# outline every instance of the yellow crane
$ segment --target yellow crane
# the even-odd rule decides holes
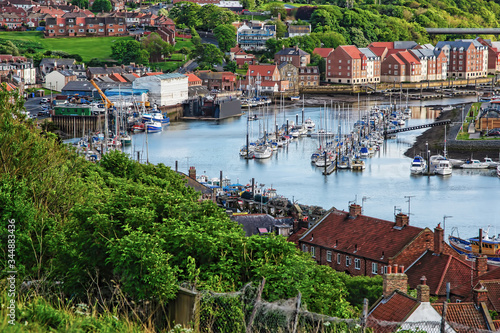
[[[105,103],[106,105],[106,110],[107,110],[111,107],[115,106],[114,105],[107,97],[98,86],[92,78],[90,81],[91,83],[96,89]]]
[[[114,106],[114,105],[107,97],[98,86],[92,78],[90,81],[91,83],[96,89],[102,98],[106,105],[105,108],[105,126],[104,130],[105,142],[102,153],[103,154],[107,152],[108,136],[109,131],[108,130],[108,116],[109,108]]]

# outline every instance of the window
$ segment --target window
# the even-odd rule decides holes
[[[348,256],[346,256],[346,266],[350,266],[351,262],[351,258]]]
[[[99,32],[104,32],[104,29],[99,29]]]
[[[361,260],[359,258],[355,258],[355,269],[360,270],[361,264]]]
[[[109,27],[113,27],[113,24],[109,24]]]
[[[331,63],[331,61],[332,60],[328,59],[328,63]]]
[[[339,63],[342,63],[342,60],[339,60]]]
[[[79,29],[79,32],[84,32],[84,29]]]
[[[90,24],[87,26],[92,27],[93,27],[93,24]]]
[[[315,257],[315,247],[313,246],[311,246],[311,253],[312,257]]]
[[[108,29],[108,32],[114,32],[114,29]]]
[[[60,34],[61,33],[64,33],[64,29],[59,29]]]
[[[398,71],[394,71],[394,74],[397,75],[398,75]]]
[[[123,29],[121,28],[117,30],[120,32],[123,32]]]
[[[75,30],[71,29],[70,28],[69,33],[74,33],[74,31]]]
[[[341,262],[341,254],[337,254],[337,264],[340,264]]]
[[[103,23],[99,23],[99,26],[103,26]]]
[[[389,68],[393,67],[391,66],[393,65],[389,64]]]
[[[395,64],[394,69],[398,69],[398,65],[396,65]]]
[[[303,252],[307,252],[307,247],[304,243],[302,246],[302,250]]]
[[[348,60],[347,63],[350,64],[350,60]]]
[[[381,268],[381,273],[383,274],[387,274],[387,266],[383,266],[385,267]]]
[[[63,24],[59,24],[60,27],[63,27],[65,25]]]

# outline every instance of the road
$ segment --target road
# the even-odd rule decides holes
[[[24,105],[26,109],[30,114],[31,116],[35,118],[42,119],[49,117],[48,116],[38,117],[37,118],[38,112],[42,111],[42,106],[40,103],[40,99],[41,101],[42,97],[35,97],[33,98],[28,98]],[[50,97],[51,96],[47,97],[50,98]]]

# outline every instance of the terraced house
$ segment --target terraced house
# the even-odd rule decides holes
[[[64,37],[87,36],[118,36],[127,34],[125,20],[123,17],[83,17],[77,14],[75,15],[69,15],[64,17],[47,19],[46,24],[45,37]]]

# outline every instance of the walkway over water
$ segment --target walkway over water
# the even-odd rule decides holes
[[[444,34],[460,34],[481,35],[500,35],[500,28],[425,28],[426,32],[431,35]]]
[[[388,131],[384,131],[384,134],[385,138],[388,134],[392,134],[414,130],[431,127],[446,125],[451,123],[451,120],[447,120],[439,121],[428,124],[414,126],[397,129]]]

